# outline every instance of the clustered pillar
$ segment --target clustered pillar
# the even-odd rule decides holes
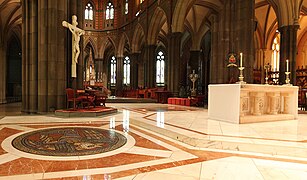
[[[178,32],[176,32],[169,35],[169,48],[168,50],[169,54],[167,67],[168,67],[167,81],[166,84],[169,91],[172,92],[173,96],[178,96],[179,92],[180,84],[180,71],[181,73],[180,66],[180,48],[182,33]]]
[[[73,0],[36,0],[32,1],[28,0],[22,0],[22,16],[23,20],[22,29],[22,82],[22,111],[28,113],[44,113],[65,107],[65,88],[70,85],[69,80],[70,77],[68,67],[71,62],[71,34],[68,33],[66,28],[60,28],[62,20],[71,21],[71,16],[75,13],[78,17],[82,17],[82,8],[82,2],[77,2]],[[78,67],[78,78],[82,80],[82,68]],[[81,58],[79,58],[79,65],[83,63]],[[82,18],[81,19],[79,24],[82,28]],[[80,57],[83,57],[81,53]]]
[[[280,56],[279,77],[279,83],[281,84],[285,84],[285,79],[286,79],[285,75],[286,67],[286,60],[288,59],[290,63],[290,67],[289,71],[291,72],[290,77],[290,83],[292,84],[296,84],[296,67],[297,47],[297,33],[299,26],[297,25],[292,25],[288,26],[284,26],[279,28],[280,36],[281,36],[280,41]]]

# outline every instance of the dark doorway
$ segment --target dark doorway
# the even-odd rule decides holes
[[[13,35],[8,43],[7,54],[7,81],[6,98],[8,103],[11,102],[19,102],[21,101],[22,91],[22,53],[20,41],[14,36]]]

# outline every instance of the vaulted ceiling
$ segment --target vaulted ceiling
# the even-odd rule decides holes
[[[6,35],[9,34],[13,32],[20,38],[21,36],[21,32],[22,14],[21,1],[19,0],[0,0],[0,36],[1,34],[3,36],[5,33],[6,37],[10,37]]]

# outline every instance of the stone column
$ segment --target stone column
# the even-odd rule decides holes
[[[70,52],[71,53],[67,55],[68,59],[68,67],[67,71],[68,71],[67,77],[69,80],[68,87],[71,87],[79,89],[83,89],[83,83],[84,57],[83,36],[81,36],[79,45],[80,47],[80,52],[77,67],[77,78],[71,78],[71,56],[72,56],[71,52],[72,46],[71,41],[72,43],[71,37],[71,33],[67,31],[68,36],[67,41],[68,39],[68,43],[67,47],[69,53]],[[72,15],[76,15],[78,19],[78,27],[82,29],[83,29],[84,9],[83,1],[70,0],[66,0],[69,2],[68,5],[68,11],[66,19],[66,21],[71,22],[72,18]]]
[[[43,0],[38,2],[38,21],[40,25],[38,28],[38,95],[38,112],[46,112],[53,111],[57,109],[64,108],[65,104],[66,70],[66,56],[69,52],[65,51],[64,35],[66,34],[67,29],[61,26],[61,22],[65,19],[64,12],[67,11],[66,6],[67,2],[59,0],[54,1],[48,0]]]
[[[137,89],[138,87],[138,58],[140,53],[133,53],[129,55],[130,59],[130,73],[131,71],[130,78],[130,84],[131,82],[130,86],[134,89]]]
[[[167,83],[167,88],[174,96],[178,96],[179,92],[180,84],[180,71],[181,73],[180,66],[180,48],[182,33],[178,32],[176,32],[168,35],[169,39],[168,48],[168,53],[167,63],[166,61],[168,72],[166,73],[167,75],[167,80],[166,85]]]
[[[0,66],[2,69],[2,71],[0,73],[0,104],[5,103],[6,103],[6,85],[7,81],[6,80],[7,66],[6,51],[6,47],[3,40],[2,42],[1,38],[0,41]],[[5,36],[1,36],[0,34],[0,38]]]
[[[21,0],[22,6],[22,19],[23,17],[22,26],[22,42],[21,40],[22,46],[22,104],[21,111],[26,112],[28,111],[28,95],[27,97],[28,89],[28,85],[26,82],[28,78],[27,77],[27,60],[28,62],[27,53],[27,47],[28,41],[27,28],[29,23],[25,23],[27,22],[28,9],[27,5],[28,1],[24,0],[22,2]]]
[[[202,53],[198,50],[194,50],[190,51],[190,56],[189,65],[191,70],[192,71],[187,73],[189,73],[189,75],[194,69],[196,73],[198,73],[199,65],[200,53]]]
[[[210,83],[227,83],[229,80],[227,68],[227,64],[226,59],[228,54],[232,52],[238,54],[242,52],[244,61],[243,66],[245,67],[244,72],[244,81],[251,83],[253,82],[253,75],[254,53],[254,39],[253,41],[255,25],[254,18],[254,10],[255,0],[248,1],[244,0],[234,0],[232,1],[227,1],[225,2],[222,10],[223,12],[220,16],[212,15],[209,18],[212,24],[211,29],[212,37],[211,35],[212,45],[212,57],[210,66],[211,68]]]
[[[290,77],[290,83],[292,84],[296,84],[296,67],[297,47],[297,33],[299,26],[300,25],[291,25],[289,26],[284,26],[279,28],[280,36],[280,56],[279,77],[279,84],[285,84],[285,79],[286,63],[286,59],[289,59],[289,71],[291,72]]]
[[[78,62],[80,62],[77,65],[77,88],[79,89],[83,89],[83,78],[84,62],[84,36],[81,36],[80,43],[80,53]],[[81,27],[79,28],[84,29],[84,9],[85,9],[83,1],[77,1],[77,12],[76,14],[78,18],[78,27]],[[75,0],[71,0],[73,1]]]
[[[156,73],[156,58],[155,60],[156,54],[156,46],[154,45],[148,45],[145,49],[145,87],[150,88],[151,88],[155,87]]]
[[[221,42],[219,40],[219,21],[219,17],[215,15],[211,15],[210,18],[211,24],[212,24],[211,28],[211,32],[212,50],[211,52],[212,60],[210,64],[210,70],[211,68],[210,75],[210,83],[223,83],[223,82],[220,78],[221,75],[222,77],[224,73],[221,72],[219,68],[219,67],[224,65],[218,63],[219,58],[218,56],[219,50],[219,46]]]
[[[37,113],[38,109],[38,79],[37,81],[38,73],[38,1],[22,0],[23,16],[23,26],[22,30],[23,30],[22,36],[23,48],[22,46],[23,52],[22,62],[23,75],[22,79],[23,83],[23,100],[22,111],[29,113]]]
[[[120,97],[123,96],[123,70],[124,62],[123,64],[124,57],[116,57],[116,91],[115,95]]]
[[[23,10],[22,47],[23,54],[22,59],[22,95],[23,93],[22,111],[29,113],[44,113],[65,107],[65,89],[67,82],[67,68],[68,54],[71,54],[71,49],[67,49],[68,41],[71,43],[71,39],[67,40],[67,36],[65,36],[67,29],[61,26],[63,20],[67,20],[67,10],[68,0],[48,0],[34,1],[24,0],[22,3]]]
[[[236,50],[236,51],[238,55],[241,51],[243,54],[243,66],[245,67],[244,72],[244,81],[248,82],[249,83],[253,83],[253,76],[254,54],[255,56],[254,49],[254,39],[255,23],[254,19],[255,15],[254,12],[255,1],[253,0],[245,1],[247,0],[235,0],[232,5],[232,6],[236,9],[232,10],[235,15],[235,19],[236,19],[234,24],[232,24],[232,28],[234,29],[234,35],[235,36],[231,37],[230,42],[235,42]]]

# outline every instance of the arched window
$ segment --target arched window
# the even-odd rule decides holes
[[[115,86],[116,82],[116,60],[115,56],[112,56],[111,61],[111,86]]]
[[[130,85],[130,59],[127,55],[124,60],[124,84],[126,85]]]
[[[160,50],[157,54],[156,65],[156,84],[159,86],[164,86],[165,80],[165,56],[163,52],[161,51]]]
[[[109,1],[107,4],[106,11],[106,20],[113,19],[114,19],[114,8],[113,4]]]
[[[128,0],[125,0],[125,15],[127,15],[129,11],[128,10],[128,6],[129,8],[128,4]]]
[[[89,3],[88,3],[85,8],[85,20],[93,20],[93,6]]]
[[[272,66],[272,71],[279,71],[280,54],[280,35],[278,34],[275,38],[272,45],[272,58],[271,62]]]

